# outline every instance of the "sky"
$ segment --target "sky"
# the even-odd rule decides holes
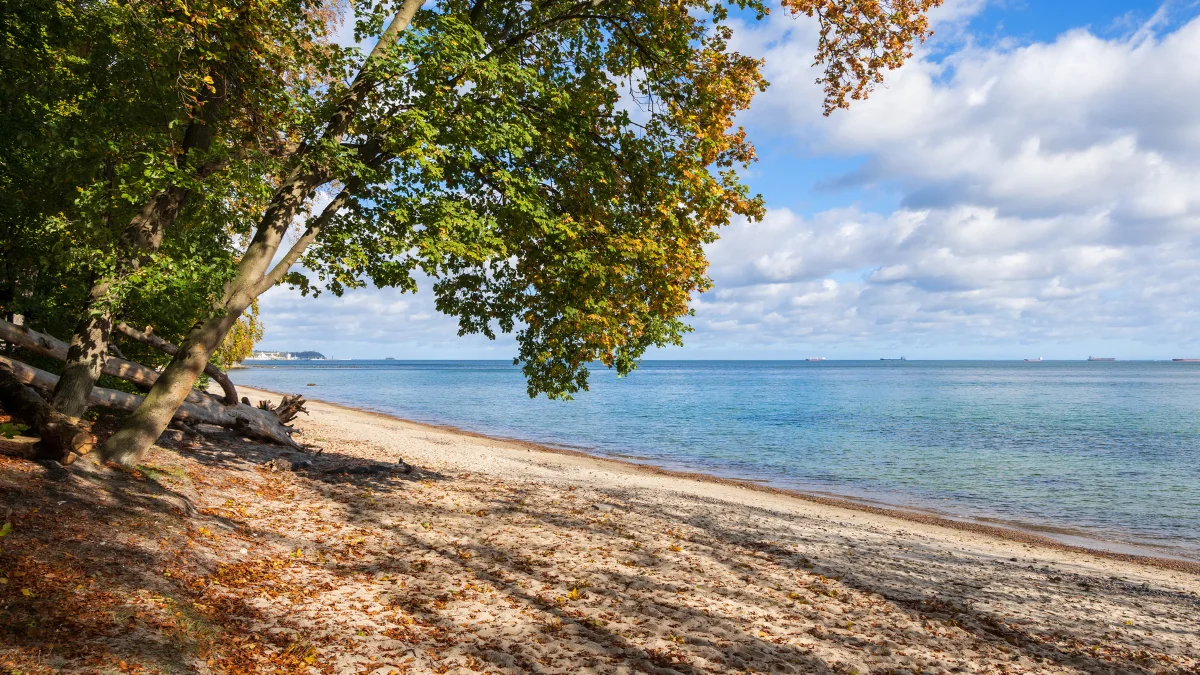
[[[740,118],[761,157],[744,175],[751,189],[765,197],[768,215],[760,222],[735,221],[708,250],[715,289],[697,297],[686,346],[655,351],[646,358],[682,359],[913,358],[936,359],[1080,359],[1093,355],[1126,359],[1200,357],[1200,61],[1200,1],[950,0],[930,15],[936,34],[868,100],[824,118],[812,63],[815,26],[777,11],[762,22],[738,19],[733,49],[764,58],[769,87]],[[262,296],[263,349],[316,350],[334,358],[509,359],[517,352],[512,338],[458,337],[456,320],[436,313],[430,294],[371,288],[307,299],[280,286]]]

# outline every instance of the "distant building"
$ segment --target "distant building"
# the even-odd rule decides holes
[[[250,358],[254,360],[325,360],[326,358],[322,353],[314,351],[288,352],[277,351],[254,351]]]

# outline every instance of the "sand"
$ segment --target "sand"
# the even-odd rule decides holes
[[[0,552],[9,580],[0,586],[0,664],[25,672],[106,668],[138,672],[525,673],[1200,673],[1200,577],[1193,567],[1149,564],[1067,548],[1032,538],[966,530],[568,453],[558,453],[311,401],[299,437],[321,454],[287,453],[226,434],[178,452],[160,449],[116,492],[87,476],[0,464],[0,496],[14,502],[14,531]],[[403,458],[412,472],[345,476],[325,471]],[[38,611],[60,610],[32,630],[21,623]],[[64,541],[89,547],[67,555]]]

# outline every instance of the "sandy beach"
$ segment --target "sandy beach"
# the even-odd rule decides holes
[[[312,453],[289,453],[220,432],[193,446],[156,449],[145,466],[106,491],[93,477],[13,460],[0,460],[0,511],[11,507],[12,532],[0,542],[0,664],[6,672],[625,673],[1200,673],[1200,575],[1195,564],[1130,560],[1066,547],[1025,535],[942,524],[935,518],[906,517],[567,453],[559,453],[311,401],[298,426]],[[394,465],[401,458],[412,470],[352,473],[372,463]],[[243,390],[253,401],[276,396]]]

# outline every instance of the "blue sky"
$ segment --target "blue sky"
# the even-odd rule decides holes
[[[759,150],[760,161],[745,175],[749,185],[767,199],[768,216],[762,223],[735,222],[709,250],[716,289],[696,299],[695,331],[684,348],[657,352],[652,358],[870,358],[905,355],[911,358],[1085,358],[1088,354],[1148,359],[1200,355],[1200,120],[1200,6],[1189,0],[1164,3],[1061,0],[950,0],[933,14],[936,36],[867,101],[825,119],[810,64],[814,26],[777,12],[763,22],[740,25],[733,48],[765,58],[770,88],[741,119]],[[331,356],[366,358],[510,358],[516,351],[510,339],[457,338],[455,322],[434,312],[429,295],[369,289],[313,300],[274,288],[262,300],[266,349],[316,349]]]

